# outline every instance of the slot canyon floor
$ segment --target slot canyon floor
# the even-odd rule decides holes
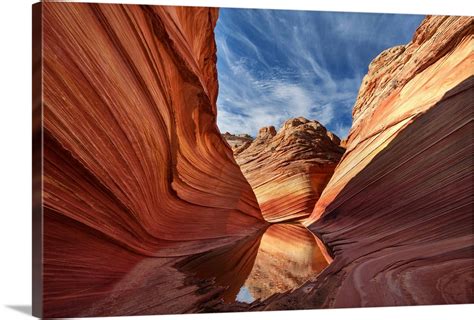
[[[197,278],[215,281],[215,285],[224,288],[221,297],[225,303],[240,302],[249,303],[259,300],[265,300],[274,294],[288,291],[301,286],[307,281],[315,278],[329,263],[331,259],[326,249],[322,243],[310,230],[298,223],[276,223],[268,226],[254,235],[248,237],[232,245],[187,258],[176,265],[179,269]]]

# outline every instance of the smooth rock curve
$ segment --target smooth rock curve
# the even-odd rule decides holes
[[[253,192],[233,158],[232,151],[221,136],[216,124],[216,100],[217,92],[216,49],[213,30],[219,13],[216,8],[179,7],[45,2],[41,4],[43,28],[43,72],[44,170],[43,174],[44,242],[44,317],[58,317],[163,313],[182,313],[199,300],[194,294],[198,288],[194,286],[185,289],[181,284],[185,277],[169,266],[177,257],[201,252],[231,243],[257,231],[266,225]],[[168,284],[157,291],[165,278]],[[139,302],[145,309],[136,308]]]

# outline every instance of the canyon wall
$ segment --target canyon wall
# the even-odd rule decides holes
[[[334,260],[317,278],[290,292],[275,295],[262,302],[216,306],[214,310],[226,311],[302,309],[474,303],[473,285],[474,281],[473,197],[472,188],[473,177],[474,43],[474,17],[428,16],[420,25],[409,44],[389,49],[380,54],[371,64],[362,84],[353,112],[353,125],[347,141],[347,150],[310,216],[305,222],[309,229],[318,234],[327,246]]]
[[[275,222],[307,218],[310,214],[316,202],[333,173],[345,149],[339,146],[341,140],[316,121],[310,121],[301,117],[287,120],[281,129],[277,132],[273,126],[260,129],[259,134],[253,142],[245,144],[233,152],[245,176],[251,185],[257,197],[263,215],[267,221]]]
[[[63,3],[41,3],[43,28],[43,195],[43,271],[43,317],[100,316],[234,310],[232,304],[223,308],[216,299],[228,294],[231,301],[257,261],[272,261],[276,254],[265,239],[276,242],[272,233],[262,236],[268,221],[308,219],[304,223],[324,240],[331,252],[317,254],[317,273],[331,260],[335,259],[316,279],[289,293],[276,294],[267,300],[238,306],[238,310],[256,310],[401,305],[473,302],[472,132],[473,86],[473,18],[451,17],[427,17],[408,45],[388,49],[373,61],[362,84],[353,114],[353,127],[343,149],[340,140],[315,121],[299,118],[289,120],[277,134],[274,127],[264,128],[252,143],[245,143],[234,150],[243,175],[216,124],[217,74],[213,31],[218,15],[217,9],[127,5]],[[178,266],[188,271],[199,265],[205,277],[208,263],[226,266],[214,280],[197,280],[177,270]],[[257,256],[262,240],[269,254]],[[233,283],[227,293],[214,285]],[[238,280],[229,276],[235,270]]]
[[[214,8],[64,3],[45,2],[36,6],[36,10],[42,9],[43,35],[43,119],[44,165],[43,180],[44,242],[43,271],[44,293],[44,316],[51,317],[185,312],[196,299],[189,296],[197,287],[184,288],[181,282],[184,278],[171,268],[172,257],[193,254],[231,243],[261,229],[265,224],[253,192],[233,158],[232,151],[221,136],[216,124],[216,101],[217,91],[216,50],[213,31],[219,12]]]
[[[348,138],[346,153],[306,223],[310,229],[320,235],[332,252],[334,261],[312,286],[305,288],[305,299],[300,303],[323,307],[344,307],[468,303],[474,303],[473,290],[473,200],[472,196],[474,80],[474,17],[460,17],[428,16],[420,25],[409,44],[385,50],[370,64],[368,73],[363,80],[353,112],[353,125]]]

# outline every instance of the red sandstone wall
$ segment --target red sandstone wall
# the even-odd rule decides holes
[[[332,291],[325,300],[319,302],[322,306],[337,307],[459,303],[472,303],[473,228],[472,179],[473,125],[474,23],[473,17],[448,17],[439,16],[425,18],[409,44],[389,49],[380,54],[370,65],[368,74],[363,81],[353,113],[353,124],[347,143],[347,150],[307,223],[310,229],[320,234],[333,251],[334,261],[316,286],[333,287]]]
[[[265,224],[253,192],[234,160],[230,149],[223,140],[216,125],[216,98],[217,94],[216,51],[213,30],[218,17],[218,9],[150,6],[64,3],[43,3],[43,36],[44,204],[44,286],[45,316],[101,315],[164,312],[184,312],[183,307],[195,301],[187,296],[182,285],[183,277],[171,269],[168,260],[153,257],[179,256],[203,251],[230,243],[262,228]],[[160,288],[160,293],[150,294],[164,278],[171,280],[168,288]],[[140,299],[149,308],[141,311],[137,306]]]
[[[458,17],[430,16],[423,21],[409,44],[389,49],[380,54],[370,65],[368,75],[364,78],[353,112],[353,124],[347,143],[347,150],[306,223],[309,229],[320,235],[331,251],[334,260],[316,279],[291,292],[276,295],[263,302],[250,305],[219,306],[214,309],[226,311],[243,310],[275,310],[321,308],[474,303],[473,286],[473,206],[472,187],[474,60],[474,17]]]

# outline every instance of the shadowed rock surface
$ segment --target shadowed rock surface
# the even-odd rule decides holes
[[[330,132],[317,121],[311,121],[301,117],[287,120],[278,132],[273,126],[261,128],[255,140],[241,149],[234,151],[235,158],[245,176],[251,185],[257,197],[264,218],[268,221],[274,222],[306,218],[312,211],[316,202],[330,178],[344,151],[340,144],[339,138]]]
[[[372,62],[359,93],[353,114],[354,120],[347,144],[347,151],[307,223],[313,231],[317,232],[332,250],[335,259],[321,283],[323,287],[340,282],[322,303],[322,306],[337,307],[469,303],[473,303],[474,263],[472,176],[473,132],[474,17],[426,17],[417,30],[410,44],[387,50]]]

